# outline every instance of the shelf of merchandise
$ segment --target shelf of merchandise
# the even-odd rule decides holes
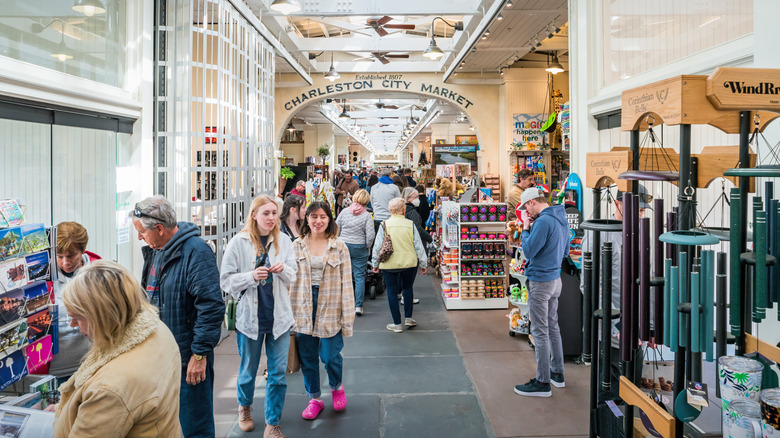
[[[534,171],[536,178],[536,185],[546,184],[551,192],[559,190],[561,186],[568,176],[570,171],[570,151],[548,150],[509,150],[510,179],[512,184],[517,183],[517,174],[520,169],[528,167],[525,161],[527,158],[539,157],[543,167],[539,168],[537,163],[530,168]]]
[[[484,309],[508,309],[508,300],[506,296],[499,298],[462,298],[462,291],[463,281],[472,279],[477,280],[503,280],[504,292],[508,282],[508,275],[476,275],[464,276],[462,272],[462,262],[499,261],[504,262],[504,271],[508,273],[508,267],[506,256],[497,256],[482,258],[462,257],[462,244],[475,243],[506,243],[505,239],[472,239],[460,240],[462,227],[478,227],[480,232],[501,233],[505,231],[506,222],[460,222],[460,208],[466,205],[485,205],[487,204],[464,204],[453,202],[445,202],[442,206],[442,218],[450,218],[444,220],[446,227],[456,227],[456,234],[457,238],[450,236],[453,241],[457,240],[457,245],[444,245],[448,247],[458,247],[457,269],[459,269],[458,282],[442,283],[442,296],[445,307],[449,310]],[[457,289],[457,297],[447,297],[444,291]],[[491,203],[486,205],[505,206],[503,203]],[[443,242],[447,241],[446,236],[443,235]],[[450,244],[455,242],[446,242]]]

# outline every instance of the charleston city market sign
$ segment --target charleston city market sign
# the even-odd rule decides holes
[[[403,75],[357,74],[354,81],[336,83],[307,90],[292,98],[284,103],[284,109],[290,111],[312,99],[320,98],[347,92],[379,90],[404,91],[433,95],[450,100],[465,109],[469,108],[474,105],[473,101],[465,97],[454,89],[422,82],[403,80]]]

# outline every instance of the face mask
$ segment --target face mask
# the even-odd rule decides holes
[[[420,203],[419,197],[418,199],[415,199],[411,202],[413,206],[417,207],[421,204]]]

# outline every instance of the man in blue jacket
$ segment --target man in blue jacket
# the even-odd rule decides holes
[[[531,187],[521,194],[520,207],[523,224],[522,241],[522,250],[528,262],[526,273],[528,281],[528,300],[532,334],[534,338],[537,367],[536,376],[527,383],[515,386],[515,392],[520,395],[542,397],[552,396],[550,384],[560,388],[565,387],[563,372],[563,351],[558,319],[558,299],[561,293],[560,269],[563,258],[568,255],[569,245],[569,229],[564,205],[550,206],[541,188]]]
[[[220,289],[218,268],[211,248],[199,236],[201,231],[195,224],[188,222],[177,222],[173,206],[163,197],[158,195],[139,202],[130,214],[139,239],[145,241],[149,245],[142,248],[144,263],[141,283],[151,303],[159,309],[161,319],[172,332],[179,347],[182,360],[182,379],[180,391],[180,423],[185,437],[215,437],[213,410],[214,357],[213,350],[220,339],[224,310],[224,304]]]

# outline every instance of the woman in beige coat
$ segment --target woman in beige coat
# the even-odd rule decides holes
[[[63,290],[63,301],[72,319],[71,324],[92,341],[92,345],[79,369],[60,389],[61,401],[56,407],[54,438],[77,437],[181,437],[179,418],[179,399],[181,364],[179,350],[172,334],[160,320],[155,309],[147,302],[139,284],[126,268],[114,262],[100,260],[85,267]]]

